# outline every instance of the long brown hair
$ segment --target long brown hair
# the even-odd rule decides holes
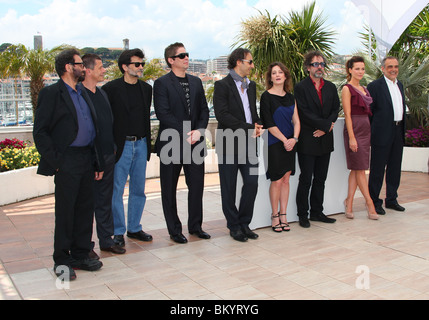
[[[267,90],[271,89],[273,86],[273,82],[271,81],[271,77],[272,69],[276,66],[280,67],[280,68],[284,73],[286,77],[286,79],[284,83],[284,89],[286,92],[290,92],[292,88],[292,82],[291,75],[289,70],[283,63],[279,62],[274,62],[270,64],[266,73],[265,80],[265,85]]]
[[[352,77],[352,76],[349,70],[353,68],[354,64],[360,62],[365,63],[365,61],[363,57],[359,56],[354,56],[346,62],[346,69],[347,77],[347,81],[350,81]]]

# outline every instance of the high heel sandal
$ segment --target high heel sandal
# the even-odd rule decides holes
[[[345,201],[344,199],[345,213],[346,218],[350,219],[354,219],[354,215],[353,212],[348,212],[347,199]]]
[[[279,219],[279,223],[276,225],[272,226],[272,230],[277,233],[279,233],[283,231],[282,224],[281,226],[280,220],[280,216],[279,214],[275,215],[272,214],[271,218],[273,221],[276,217],[277,218]]]
[[[279,220],[282,230],[287,232],[290,231],[290,227],[288,223],[286,222],[281,222],[281,219],[279,218]],[[288,214],[281,214],[279,213],[278,215],[279,217],[281,216],[285,216]]]
[[[367,210],[368,216],[369,219],[372,220],[377,220],[379,219],[379,215],[376,213],[370,213],[368,207],[368,206],[369,205],[365,204]]]

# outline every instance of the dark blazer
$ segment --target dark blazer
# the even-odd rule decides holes
[[[128,125],[128,116],[130,107],[129,104],[129,98],[126,93],[125,82],[124,77],[121,77],[105,84],[102,88],[107,94],[112,109],[114,120],[114,136],[117,149],[116,156],[116,161],[118,161],[122,154],[125,143],[126,135],[126,129]],[[147,141],[147,161],[150,161],[151,151],[151,134],[150,113],[150,109],[152,101],[152,87],[144,81],[138,80],[141,90],[143,103],[142,107],[144,110],[144,115],[141,120],[144,127]]]
[[[227,129],[231,129],[234,131],[238,129],[244,129],[247,135],[248,130],[253,130],[255,127],[254,123],[262,124],[257,112],[256,103],[256,84],[251,80],[247,93],[249,100],[252,118],[252,124],[248,124],[246,121],[244,107],[239,93],[236,84],[231,75],[229,75],[221,80],[215,82],[213,99],[215,115],[218,122],[218,129],[216,137],[216,141],[220,141],[222,134],[221,130]],[[216,143],[216,153],[230,154],[232,153],[225,150],[226,144],[224,144],[223,150],[219,150],[220,143]],[[234,154],[238,153],[238,147],[235,143],[234,148]]]
[[[301,128],[297,150],[305,154],[319,156],[334,151],[334,146],[333,131],[329,132],[332,123],[336,122],[340,106],[339,96],[335,85],[331,82],[324,80],[324,85],[322,89],[322,96],[323,106],[321,105],[318,93],[310,77],[307,77],[296,85],[294,91],[294,95],[296,100],[298,112],[301,124]],[[323,130],[326,134],[319,138],[313,137],[313,132],[317,130]]]
[[[209,111],[203,87],[201,80],[197,77],[187,74],[187,78],[189,83],[190,95],[190,117],[187,110],[187,103],[184,91],[178,79],[173,72],[169,73],[157,79],[154,84],[154,105],[157,118],[160,122],[159,132],[156,143],[156,149],[159,157],[162,147],[169,143],[168,141],[161,141],[160,137],[163,131],[167,129],[175,129],[179,134],[181,139],[180,141],[181,159],[183,158],[182,151],[183,139],[187,139],[186,133],[192,130],[206,129],[209,121]],[[183,132],[184,121],[191,121],[191,128],[185,128],[185,132]],[[193,145],[192,148],[196,147],[199,143],[205,143],[205,139],[200,140],[202,141]]]
[[[371,145],[384,146],[391,144],[395,136],[394,134],[395,130],[393,105],[389,90],[384,76],[370,83],[367,88],[373,98],[373,102],[371,105],[372,116],[370,117],[371,123]],[[406,109],[404,89],[402,83],[398,81],[398,85],[402,94],[403,104],[403,120],[404,122],[402,127],[403,133],[402,137],[405,143],[405,133]]]
[[[63,155],[67,148],[72,144],[76,137],[78,132],[78,121],[75,107],[65,84],[61,78],[57,83],[44,88],[39,94],[33,129],[33,136],[36,147],[41,156],[41,158],[38,169],[38,174],[52,176],[60,166],[63,161]],[[94,142],[93,152],[94,156],[94,167],[96,171],[104,171],[104,162],[100,146],[97,137]],[[96,112],[91,100],[84,89],[82,95],[90,109],[97,136],[99,135],[98,129]]]

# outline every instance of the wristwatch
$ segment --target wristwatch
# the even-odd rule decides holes
[[[294,137],[293,136],[293,140],[294,138],[297,143],[299,140],[298,138]]]

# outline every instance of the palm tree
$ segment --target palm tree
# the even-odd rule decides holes
[[[17,45],[11,45],[6,48],[0,55],[0,74],[2,78],[12,78],[14,83],[14,89],[15,111],[16,123],[18,124],[19,111],[18,104],[18,80],[23,74],[24,61],[23,58],[27,50],[24,45],[21,44]],[[21,96],[23,94],[21,86]]]
[[[294,78],[295,83],[306,77],[306,71],[303,67],[303,57],[305,53],[311,50],[317,50],[321,52],[329,59],[334,55],[333,48],[335,32],[324,28],[326,20],[321,13],[317,14],[315,12],[315,2],[314,2],[307,6],[300,12],[292,11],[289,16],[286,22],[286,25],[293,48],[288,53],[289,60],[288,64]]]
[[[250,18],[242,22],[242,28],[233,47],[246,46],[252,53],[253,57],[256,62],[255,71],[258,79],[262,80],[269,64],[275,61],[279,61],[285,64],[289,69],[293,77],[294,84],[305,77],[305,71],[303,67],[303,57],[305,53],[311,50],[321,50],[329,59],[333,54],[332,46],[334,42],[334,32],[330,30],[326,30],[324,27],[326,20],[321,14],[315,14],[315,2],[312,2],[300,12],[292,11],[287,18],[282,17],[277,15],[272,18],[268,12],[264,14],[259,11],[259,16]]]
[[[49,50],[36,49],[27,51],[24,57],[24,67],[23,69],[25,73],[30,79],[30,92],[31,100],[33,111],[33,118],[35,113],[37,106],[38,97],[40,92],[45,86],[44,81],[44,76],[48,73],[55,72],[55,56],[60,52],[69,46],[65,45],[61,45]]]
[[[39,93],[44,86],[43,78],[46,74],[55,70],[55,56],[61,51],[70,46],[64,45],[58,46],[50,50],[35,49],[33,50],[27,49],[22,43],[17,45],[12,45],[0,54],[0,73],[2,77],[10,77],[14,79],[15,86],[15,99],[17,96],[17,81],[25,75],[30,78],[30,93],[33,111],[33,118],[37,105],[37,101]],[[18,101],[16,101],[16,119],[18,123]]]

